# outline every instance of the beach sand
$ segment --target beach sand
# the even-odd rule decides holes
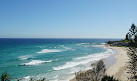
[[[117,50],[118,54],[114,57],[117,59],[115,63],[106,70],[106,74],[110,76],[113,76],[121,81],[128,81],[128,78],[126,78],[130,76],[127,72],[127,63],[129,59],[127,55],[127,48],[123,47],[110,47],[109,45],[109,49],[110,48]],[[111,63],[111,60],[110,61]]]
[[[125,47],[118,47],[104,46],[110,49],[113,49],[117,51],[119,53],[117,54],[112,55],[104,60],[106,67],[107,65],[106,75],[113,76],[117,79],[121,81],[128,81],[128,78],[126,78],[130,76],[127,72],[127,64],[129,57],[128,59],[127,52],[127,48]],[[69,81],[76,81],[76,79],[74,78]]]

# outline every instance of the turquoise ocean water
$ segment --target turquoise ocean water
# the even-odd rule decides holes
[[[106,41],[111,40],[119,40],[117,39],[14,39],[7,39],[9,38],[3,39],[1,37],[0,42],[0,73],[7,71],[9,73],[12,78],[24,78],[21,80],[26,81],[24,80],[29,81],[27,80],[31,77],[33,77],[36,79],[46,78],[47,80],[52,81],[67,81],[73,77],[74,77],[75,72],[76,72],[90,68],[91,68],[90,64],[102,58],[105,58],[114,53],[112,49],[108,49],[101,47],[99,47],[99,45],[103,45]]]

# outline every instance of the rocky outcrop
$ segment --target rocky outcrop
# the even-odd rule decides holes
[[[104,62],[101,60],[91,65],[95,68],[85,71],[81,71],[75,74],[76,76],[76,80],[79,81],[100,81],[105,72],[106,69],[105,68]]]
[[[107,44],[109,44],[111,46],[128,46],[129,42],[129,40],[123,40],[119,41],[108,41]]]

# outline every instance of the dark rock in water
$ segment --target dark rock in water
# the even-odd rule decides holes
[[[92,64],[94,68],[86,71],[81,71],[75,74],[76,76],[76,80],[79,81],[100,81],[105,72],[106,69],[105,68],[104,62],[101,60],[97,62],[93,64]]]

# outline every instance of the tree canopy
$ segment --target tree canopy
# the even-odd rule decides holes
[[[134,23],[130,26],[132,27],[130,28],[128,33],[126,35],[126,40],[129,40],[136,39],[137,35],[137,28]]]

